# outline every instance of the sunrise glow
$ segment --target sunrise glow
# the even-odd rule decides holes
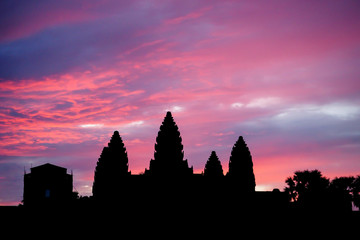
[[[185,157],[196,172],[201,172],[212,150],[216,152],[226,173],[231,149],[240,135],[244,137],[252,154],[257,190],[283,189],[287,177],[297,170],[318,169],[327,177],[360,175],[360,1],[339,1],[216,1],[51,1],[43,2],[23,1],[19,3],[5,1],[0,4],[0,87],[0,204],[13,204],[22,201],[23,172],[31,167],[49,162],[73,170],[75,187],[81,195],[90,195],[96,161],[115,130],[119,131],[127,149],[131,173],[142,173],[153,157],[155,140],[166,111],[171,111],[180,131],[183,142]]]

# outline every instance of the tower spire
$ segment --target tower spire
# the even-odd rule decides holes
[[[253,170],[253,165],[251,153],[242,136],[239,136],[238,140],[234,145],[232,149],[230,158],[229,163],[229,170],[227,176],[235,180],[240,188],[241,191],[248,191],[252,192],[255,191],[255,178]]]
[[[222,166],[220,161],[215,151],[212,151],[210,156],[208,160],[205,165],[204,174],[204,176],[209,177],[215,177],[224,176]]]
[[[116,189],[118,189],[121,184],[122,177],[128,176],[132,173],[128,171],[128,158],[126,149],[118,131],[115,131],[110,140],[107,147],[104,147],[101,154],[96,166],[95,171],[93,187],[93,196],[101,198],[106,197],[111,194],[115,192],[116,195]]]
[[[170,111],[168,111],[161,126],[156,139],[154,157],[150,162],[149,170],[146,170],[146,173],[151,175],[158,176],[162,175],[183,176],[188,176],[193,173],[193,169],[188,167],[188,163],[187,160],[183,160],[184,155],[182,141],[178,127],[175,122]]]

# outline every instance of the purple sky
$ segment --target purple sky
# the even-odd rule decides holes
[[[130,169],[134,174],[144,171],[153,155],[156,136],[167,110],[171,110],[183,138],[185,157],[196,172],[201,172],[211,152],[216,151],[226,173],[232,146],[240,135],[244,136],[253,157],[257,190],[284,189],[285,179],[297,170],[318,169],[329,178],[360,174],[360,1],[209,1],[114,1],[5,1],[0,3],[0,205],[17,204],[22,200],[24,166],[29,173],[30,167],[49,162],[73,170],[75,187],[81,195],[90,195],[96,161],[115,130],[120,132],[128,152]]]

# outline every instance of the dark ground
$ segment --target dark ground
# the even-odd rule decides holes
[[[343,214],[329,212],[325,213],[313,213],[288,210],[283,212],[263,211],[255,211],[238,210],[228,211],[225,206],[214,209],[187,209],[175,207],[161,208],[154,210],[145,210],[150,208],[127,209],[104,206],[100,207],[86,206],[87,207],[30,209],[22,207],[0,207],[0,225],[3,236],[12,236],[7,239],[26,237],[55,238],[66,237],[73,238],[100,237],[104,239],[127,239],[131,237],[141,238],[158,237],[170,239],[177,238],[210,238],[220,237],[224,239],[230,238],[235,239],[244,239],[266,237],[271,239],[276,238],[297,239],[302,236],[311,239],[328,237],[345,239],[358,234],[360,219],[360,212],[354,212]]]

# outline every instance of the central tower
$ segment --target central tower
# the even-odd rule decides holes
[[[191,176],[193,173],[193,167],[189,168],[187,160],[183,160],[184,156],[182,141],[178,128],[172,116],[171,112],[167,112],[167,113],[161,126],[157,136],[155,146],[154,159],[151,159],[149,169],[145,171],[145,175],[158,176],[176,176],[174,177]]]

